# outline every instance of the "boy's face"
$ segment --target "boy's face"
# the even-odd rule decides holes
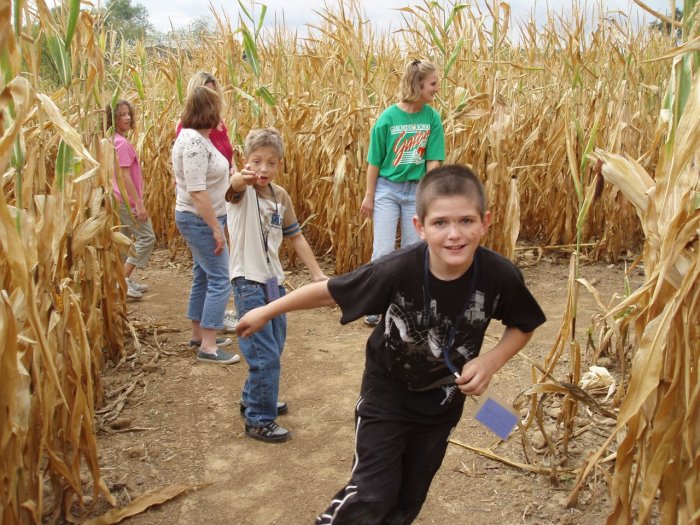
[[[482,220],[477,206],[473,199],[460,196],[438,197],[429,203],[423,222],[416,216],[414,220],[414,225],[421,238],[427,242],[429,250],[429,256],[431,272],[437,277],[443,280],[453,280],[464,274],[472,264],[473,258],[481,238],[487,231],[491,221],[490,212],[486,211]]]
[[[250,170],[255,172],[257,177],[255,185],[259,187],[266,187],[273,180],[277,173],[281,160],[273,147],[269,146],[262,146],[252,151],[249,155],[245,162],[245,167]]]

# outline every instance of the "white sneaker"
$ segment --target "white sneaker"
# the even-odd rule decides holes
[[[223,331],[226,332],[235,332],[238,323],[238,319],[234,310],[226,310],[224,317],[223,326],[224,326]]]
[[[134,299],[142,299],[143,297],[143,293],[134,287],[132,285],[131,281],[127,279],[127,297]]]
[[[143,294],[143,293],[147,292],[149,288],[147,284],[137,282],[127,278],[126,280],[129,287]]]

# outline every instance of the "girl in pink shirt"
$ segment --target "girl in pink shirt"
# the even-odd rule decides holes
[[[139,161],[136,151],[125,136],[132,127],[134,113],[131,104],[125,100],[118,100],[114,108],[108,105],[106,109],[107,119],[107,128],[113,128],[113,141],[119,168],[115,173],[113,184],[114,197],[120,202],[119,213],[122,225],[122,232],[134,240],[134,253],[128,256],[124,264],[124,270],[127,286],[127,297],[140,300],[149,287],[145,284],[136,282],[130,279],[134,269],[145,267],[154,247],[156,238],[143,201],[143,180]],[[122,189],[126,194],[122,195]]]

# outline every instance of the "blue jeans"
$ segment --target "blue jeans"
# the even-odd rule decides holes
[[[374,239],[373,244],[373,250],[371,260],[375,260],[393,251],[396,245],[397,225],[400,219],[401,229],[401,247],[419,242],[420,238],[413,225],[413,218],[416,213],[416,193],[417,181],[399,183],[393,182],[379,175],[374,197],[373,228]]]
[[[228,267],[229,257],[227,246],[219,256],[214,254],[216,244],[210,226],[199,216],[190,212],[175,211],[176,224],[192,253],[194,262],[192,284],[187,315],[190,320],[199,321],[202,328],[219,330],[223,329],[224,312],[231,292]],[[223,229],[226,222],[226,216],[216,217]]]
[[[280,360],[286,337],[286,315],[281,315],[267,322],[261,330],[248,337],[238,339],[239,347],[248,364],[249,372],[243,388],[241,399],[248,406],[245,412],[246,422],[253,426],[261,426],[276,419],[280,374]],[[266,304],[265,284],[238,277],[232,280],[236,307],[241,318],[249,311]],[[285,295],[285,287],[279,286],[280,297]]]

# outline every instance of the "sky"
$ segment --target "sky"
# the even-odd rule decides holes
[[[214,0],[210,4],[201,0],[132,0],[147,8],[151,21],[158,31],[168,31],[172,25],[176,28],[185,27],[200,16],[211,17],[209,5],[213,5],[217,12],[228,14],[233,26],[237,25],[239,6],[237,0],[218,1]],[[247,9],[259,16],[262,4],[267,5],[266,25],[271,25],[276,17],[280,23],[283,17],[287,27],[297,29],[300,34],[306,34],[305,25],[319,23],[320,17],[315,11],[324,9],[324,5],[335,6],[336,2],[332,0],[264,0],[260,2],[242,0]],[[387,30],[398,29],[402,23],[402,15],[397,9],[411,5],[424,5],[423,1],[409,0],[361,0],[362,8],[367,18],[377,28]],[[528,19],[533,11],[538,22],[544,20],[548,4],[550,10],[557,12],[570,8],[572,0],[547,0],[549,1],[509,0],[512,16],[511,20],[514,25],[520,19]],[[645,12],[630,0],[589,0],[588,5],[601,4],[608,10],[613,11],[618,10],[651,20]],[[669,0],[645,0],[646,5],[666,14],[671,11]],[[453,4],[453,0],[437,0],[449,6]],[[475,0],[479,4],[484,5],[484,0]],[[676,4],[682,7],[682,2],[677,0]]]

